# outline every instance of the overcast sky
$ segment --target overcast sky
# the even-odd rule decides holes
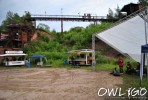
[[[139,1],[137,0],[0,0],[0,24],[5,19],[7,11],[13,11],[11,12],[17,13],[21,16],[23,15],[25,11],[29,11],[32,14],[45,14],[46,11],[46,15],[61,15],[61,8],[63,9],[62,11],[63,15],[78,15],[78,14],[82,15],[85,13],[89,13],[93,15],[102,16],[106,16],[108,12],[109,7],[110,8],[114,11],[117,6],[117,5],[121,8],[125,5],[129,3],[136,3]],[[73,27],[77,26],[81,26],[85,27],[91,23],[85,22],[64,22],[64,30],[67,30]],[[43,23],[48,24],[51,29],[55,29],[56,31],[60,31],[60,22],[50,22],[52,21],[45,22],[41,21],[36,23]]]

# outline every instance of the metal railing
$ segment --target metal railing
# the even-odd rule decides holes
[[[45,18],[84,18],[97,19],[107,19],[107,16],[96,16],[88,15],[90,16],[86,15],[43,15],[31,14],[31,17],[36,18],[40,18],[38,17]]]

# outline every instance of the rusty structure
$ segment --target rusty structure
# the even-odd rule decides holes
[[[0,53],[3,53],[6,49],[8,50],[12,49],[12,50],[16,49],[20,49],[26,45],[26,44],[30,44],[31,40],[32,37],[35,31],[35,28],[33,26],[29,26],[24,24],[11,24],[7,26],[8,30],[8,32],[2,33],[4,32],[0,32]]]
[[[130,3],[128,4],[123,6],[123,9],[122,7],[121,12],[127,12],[127,16],[143,8],[142,4],[140,3],[136,4],[134,3]]]

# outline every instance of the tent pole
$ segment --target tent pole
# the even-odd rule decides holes
[[[142,53],[141,54],[141,58],[140,71],[140,87],[142,84],[143,72],[143,68],[145,60],[145,56],[144,55],[146,54]]]
[[[40,58],[40,65],[42,68],[42,58]]]
[[[148,14],[146,13],[145,20],[145,32],[146,44],[148,44],[148,28],[147,30],[148,26],[148,21],[147,23],[148,19]],[[148,54],[146,54],[146,59],[147,63],[146,68],[147,66],[147,82],[148,80]],[[148,5],[146,8],[146,12],[147,12],[148,12]]]
[[[92,70],[95,71],[96,71],[95,60],[95,40],[96,34],[93,34],[92,37],[92,51],[93,49],[92,58],[93,58],[92,61]]]
[[[147,45],[147,25],[146,20],[144,20],[145,32],[145,41]]]
[[[148,14],[146,14],[145,26],[146,32],[146,38],[147,40],[148,32],[148,28],[147,30],[148,26],[148,21],[147,23],[148,19]],[[148,81],[148,54],[146,55],[147,59],[147,67],[146,65],[147,69],[147,83]],[[147,13],[148,11],[148,5],[147,7]],[[146,45],[147,43],[148,39],[147,41],[146,39]]]

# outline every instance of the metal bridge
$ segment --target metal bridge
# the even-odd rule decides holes
[[[97,24],[97,22],[114,22],[118,20],[119,19],[108,18],[105,16],[93,16],[90,14],[85,14],[83,15],[31,15],[31,18],[27,19],[29,21],[33,21],[34,22],[34,26],[36,26],[36,21],[61,21],[61,33],[63,33],[63,21],[70,21],[85,22],[94,22],[94,24]]]
[[[84,15],[86,14],[82,15],[31,15],[31,18],[27,20],[32,21],[48,21],[46,20],[53,21],[62,21],[60,20],[67,21],[81,21],[86,22],[84,21],[91,22],[95,22],[99,21],[104,22],[113,22],[119,20],[117,19],[110,19],[105,16],[91,16],[90,14]]]

